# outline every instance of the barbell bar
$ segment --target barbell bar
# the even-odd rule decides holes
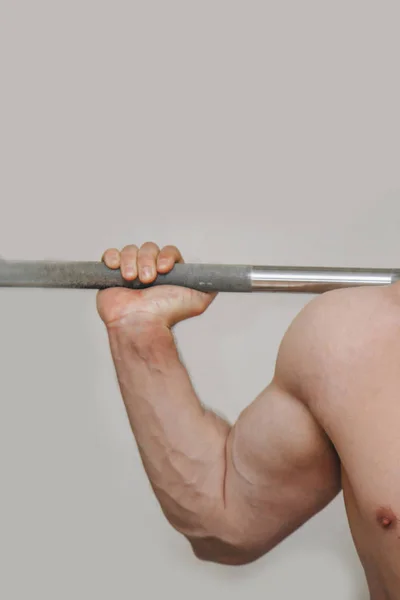
[[[0,260],[0,287],[29,288],[105,289],[112,287],[122,287],[134,289],[143,289],[159,285],[172,285],[186,287],[202,291],[231,292],[291,292],[315,294],[341,288],[368,286],[384,286],[393,284],[400,279],[400,269],[338,268],[241,265],[217,264],[175,264],[170,272],[158,275],[152,284],[144,284],[138,278],[133,281],[128,281],[123,278],[120,269],[109,269],[103,262],[29,261]]]

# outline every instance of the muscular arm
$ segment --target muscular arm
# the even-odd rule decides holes
[[[171,524],[189,540],[198,558],[228,564],[242,564],[258,559],[325,506],[341,490],[339,461],[330,441],[305,404],[296,398],[290,386],[286,386],[287,366],[293,358],[289,348],[296,345],[296,332],[287,334],[283,352],[278,359],[274,380],[241,415],[233,427],[212,412],[204,409],[192,386],[188,373],[180,360],[173,336],[169,328],[141,320],[128,325],[114,324],[108,328],[110,344],[122,394],[146,472],[164,513]]]

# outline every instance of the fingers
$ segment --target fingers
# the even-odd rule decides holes
[[[151,283],[156,278],[158,273],[167,273],[172,269],[175,263],[185,263],[181,253],[176,246],[170,245],[163,247],[162,250],[153,242],[147,242],[139,248],[135,245],[131,245],[125,246],[121,252],[114,248],[110,248],[103,254],[102,261],[111,269],[121,269],[121,273],[124,279],[129,280],[133,280],[138,276],[143,283]]]
[[[120,251],[114,248],[109,248],[111,249],[106,250],[103,255],[102,260],[108,267],[112,269],[116,269],[120,268]]]
[[[158,272],[162,273],[169,272],[173,267],[175,263],[183,263],[184,261],[182,256],[180,252],[176,246],[168,245],[163,248],[160,252],[158,256],[157,263],[157,268]]]
[[[140,280],[144,283],[150,283],[156,278],[157,274],[157,270],[156,266],[157,260],[160,250],[156,244],[152,242],[147,242],[141,246],[138,255],[138,261],[137,261]]]
[[[133,280],[137,277],[138,273],[137,264],[137,258],[139,250],[137,246],[132,244],[124,247],[121,253],[121,274],[125,280]]]

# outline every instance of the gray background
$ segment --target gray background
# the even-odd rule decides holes
[[[393,1],[151,1],[0,1],[0,226],[1,254],[7,258],[98,260],[106,247],[152,241],[179,245],[187,261],[304,265],[392,267],[399,266],[398,222],[400,216],[398,34],[399,4]],[[341,497],[266,557],[247,567],[231,568],[197,562],[186,543],[164,520],[145,477],[120,399],[104,329],[95,311],[95,291],[5,290],[0,292],[1,367],[0,440],[0,597],[9,600],[36,598],[43,600],[156,598],[167,593],[177,598],[282,598],[367,599],[364,576],[351,542]],[[279,340],[309,296],[224,294],[199,318],[176,327],[180,349],[202,400],[233,420],[270,380]]]

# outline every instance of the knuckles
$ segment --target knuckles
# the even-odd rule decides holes
[[[107,249],[103,255],[104,262],[110,267],[114,266],[117,261],[121,261],[122,265],[124,266],[133,262],[136,262],[138,266],[155,266],[160,257],[164,260],[171,260],[176,261],[180,260],[182,256],[178,248],[173,245],[167,245],[161,248],[156,243],[148,240],[139,247],[135,244],[130,244],[125,246],[120,250],[113,248]]]

